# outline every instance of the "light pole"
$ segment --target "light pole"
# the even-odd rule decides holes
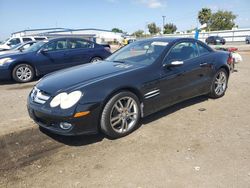
[[[145,36],[147,34],[148,26],[148,24],[151,22],[145,22]]]
[[[164,34],[164,32],[165,20],[166,16],[162,16],[163,20],[163,21],[162,34]]]

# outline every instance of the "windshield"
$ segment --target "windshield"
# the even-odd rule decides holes
[[[1,42],[0,44],[4,44],[11,38],[7,38],[7,39]]]
[[[149,40],[151,41],[138,41],[130,44],[124,47],[106,59],[108,61],[110,61],[124,63],[143,64],[148,65],[152,64],[161,54],[168,44],[167,42],[158,41]]]
[[[23,43],[18,43],[20,44],[14,45],[14,46],[9,49],[11,50],[15,50],[19,48],[22,44]]]
[[[22,51],[25,52],[34,52],[40,49],[44,44],[48,42],[49,41],[42,41],[38,42],[34,44],[28,48]]]

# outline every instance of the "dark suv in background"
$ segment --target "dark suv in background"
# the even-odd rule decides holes
[[[246,44],[250,44],[250,36],[247,36],[245,40],[246,42]]]
[[[204,41],[208,44],[214,44],[215,45],[220,44],[224,45],[226,42],[227,41],[223,38],[219,36],[210,36]]]

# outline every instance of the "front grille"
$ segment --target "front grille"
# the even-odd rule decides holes
[[[45,94],[46,93],[42,91],[35,87],[34,88],[31,93],[31,98],[33,102],[40,104],[45,104],[48,99],[49,101],[50,96]]]

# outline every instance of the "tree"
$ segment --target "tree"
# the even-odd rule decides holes
[[[148,29],[150,34],[153,35],[160,33],[161,30],[159,26],[158,28],[154,22],[149,24],[148,25]]]
[[[235,20],[237,16],[235,15],[230,11],[225,11],[219,10],[219,11],[213,14],[212,13],[211,19],[211,23],[210,28],[212,31],[217,30],[231,30],[235,25],[234,19]]]
[[[211,19],[212,13],[211,9],[207,8],[202,8],[201,12],[200,10],[198,14],[198,19],[201,25],[205,24],[206,22],[208,26],[209,24]]]
[[[202,9],[198,14],[198,18],[201,25],[207,23],[207,29],[210,30],[229,30],[236,26],[234,20],[236,19],[236,15],[235,15],[230,11],[224,11],[220,10],[214,13],[211,12],[211,9],[207,8],[202,8]]]
[[[166,34],[171,34],[175,32],[176,32],[177,28],[176,25],[173,24],[173,23],[169,23],[164,26],[164,30],[163,33]]]
[[[133,35],[139,38],[144,36],[144,31],[142,30],[138,30],[136,31],[131,35]]]
[[[124,32],[120,29],[118,28],[114,28],[110,31],[117,33],[122,33]]]

